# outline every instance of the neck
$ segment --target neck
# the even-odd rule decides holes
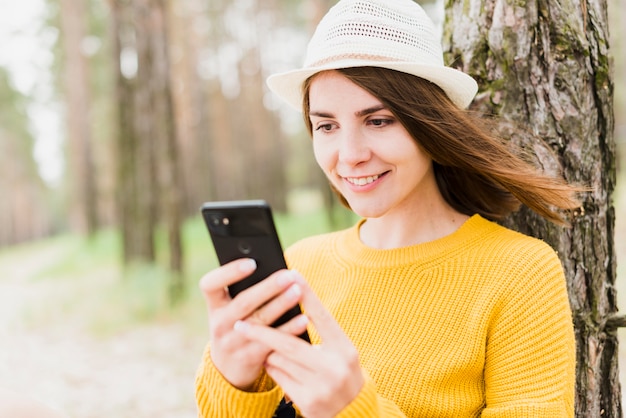
[[[400,248],[432,241],[442,238],[456,231],[469,217],[455,210],[443,200],[429,203],[426,207],[412,207],[405,210],[387,214],[377,218],[369,218],[360,226],[360,239],[366,245],[373,248],[382,249]]]

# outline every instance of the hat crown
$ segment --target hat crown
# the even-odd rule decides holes
[[[344,68],[365,67],[379,67],[412,75],[427,80],[441,88],[451,101],[460,108],[465,108],[470,104],[478,89],[476,81],[463,72],[444,65],[442,48],[440,38],[432,22],[424,10],[412,0],[340,0],[322,19],[309,43],[303,68],[271,75],[267,81],[269,88],[296,109],[302,109],[305,81],[319,72]]]
[[[344,60],[363,59],[382,62],[386,61],[409,62],[435,66],[443,66],[443,55],[441,45],[432,22],[424,10],[412,0],[342,0],[333,6],[320,22],[308,46],[304,67],[314,67]]]

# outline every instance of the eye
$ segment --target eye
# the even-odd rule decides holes
[[[335,127],[335,125],[331,123],[323,123],[316,126],[315,131],[328,132],[332,131]]]
[[[372,118],[367,121],[368,124],[373,126],[376,127],[384,127],[392,124],[394,121],[393,119],[385,118]]]

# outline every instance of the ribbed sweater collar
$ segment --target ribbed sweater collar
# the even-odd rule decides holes
[[[359,237],[359,228],[366,220],[361,220],[353,227],[342,232],[339,236],[332,251],[341,259],[348,264],[356,263],[361,266],[375,268],[396,267],[406,264],[412,264],[419,260],[424,263],[440,261],[444,258],[448,258],[470,246],[474,245],[480,238],[500,227],[478,215],[474,215],[467,220],[453,233],[433,241],[394,249],[377,249],[369,247],[362,243]]]

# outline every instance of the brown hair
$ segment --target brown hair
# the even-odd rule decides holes
[[[566,223],[562,211],[578,208],[580,204],[574,195],[583,189],[567,184],[563,178],[545,174],[536,168],[497,135],[487,119],[455,106],[438,86],[426,80],[405,73],[378,67],[356,67],[336,70],[380,100],[394,114],[424,151],[432,157],[437,184],[445,200],[458,211],[470,216],[477,213],[488,219],[497,220],[518,209],[521,202],[550,221],[560,224]],[[304,83],[303,113],[310,135],[312,130],[309,114],[309,89],[314,75]],[[338,194],[343,204],[349,207],[346,200]]]

